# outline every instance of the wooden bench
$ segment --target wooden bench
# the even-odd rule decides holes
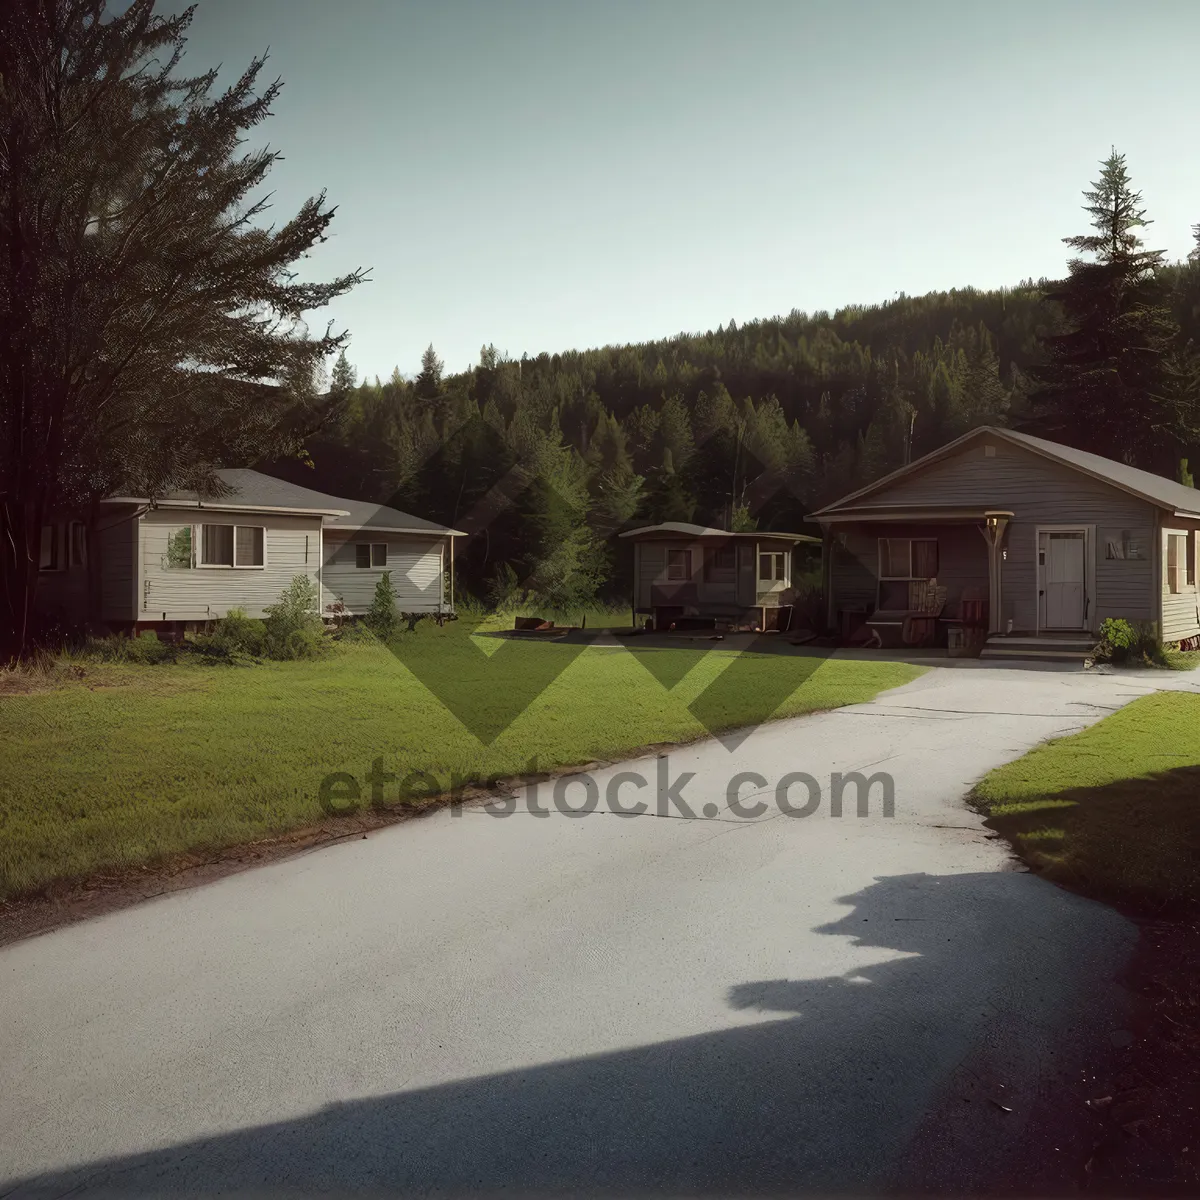
[[[944,609],[947,597],[947,588],[936,585],[936,580],[912,582],[909,588],[909,607],[902,610],[878,610],[866,619],[866,624],[872,631],[872,640],[866,644],[870,647],[882,648],[886,636],[897,636],[900,643],[907,646],[922,646],[936,640],[937,623]]]

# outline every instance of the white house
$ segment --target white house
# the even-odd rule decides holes
[[[361,615],[370,606],[378,579],[388,570],[400,612],[448,614],[453,611],[452,547],[459,532],[388,507],[334,497],[250,470],[220,470],[216,473],[229,490],[218,500],[203,499],[193,492],[175,492],[159,498],[119,496],[105,500],[90,543],[83,522],[63,519],[43,527],[38,591],[45,611],[71,623],[86,616],[89,577],[99,586],[99,619],[116,628],[143,628],[214,620],[237,607],[258,618],[296,576],[309,576],[318,588],[323,608],[341,601],[350,615]]]

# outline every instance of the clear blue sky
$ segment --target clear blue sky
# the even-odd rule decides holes
[[[1063,272],[1063,236],[1083,231],[1082,194],[1112,144],[1122,151],[1154,221],[1146,240],[1175,259],[1188,253],[1199,214],[1200,2],[845,0],[639,0],[200,0],[184,66],[193,72],[220,62],[230,76],[269,47],[267,74],[287,84],[263,135],[287,157],[271,174],[280,219],[322,187],[339,209],[331,238],[311,260],[315,273],[372,267],[372,280],[330,309],[361,375],[416,372],[421,352],[432,341],[450,371],[469,367],[485,342],[513,355],[642,340],[801,309],[810,311],[971,284],[985,288]]]

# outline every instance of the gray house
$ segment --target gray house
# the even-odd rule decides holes
[[[736,533],[685,523],[667,522],[624,532],[619,537],[632,540],[634,553],[632,606],[635,620],[639,614],[650,616],[656,631],[684,626],[767,630],[785,628],[793,598],[793,549],[803,543],[819,543],[819,539],[803,534],[763,532]]]
[[[323,609],[341,603],[349,615],[361,615],[370,605],[377,582],[387,570],[402,612],[447,614],[453,611],[453,530],[391,508],[334,497],[250,470],[224,470],[216,472],[229,491],[221,499],[202,499],[193,492],[176,492],[155,499],[122,495],[105,500],[89,546],[86,527],[79,520],[59,519],[43,527],[38,591],[45,610],[72,624],[86,616],[89,586],[98,589],[97,608],[103,623],[118,629],[180,627],[219,618],[235,607],[259,618],[295,576],[307,576],[317,585]]]
[[[1200,491],[1102,457],[1006,429],[983,427],[813,514],[824,532],[827,616],[845,634],[864,624],[874,628],[877,642],[892,632],[914,630],[908,641],[944,639],[955,624],[978,624],[986,638],[985,655],[1022,654],[1032,648],[1067,657],[1091,646],[1106,617],[1156,624],[1165,642],[1200,638],[1197,543],[1200,526]]]

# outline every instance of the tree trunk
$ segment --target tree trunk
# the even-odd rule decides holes
[[[25,655],[31,647],[41,544],[41,505],[8,498],[0,511],[0,617],[0,666],[9,663]]]

